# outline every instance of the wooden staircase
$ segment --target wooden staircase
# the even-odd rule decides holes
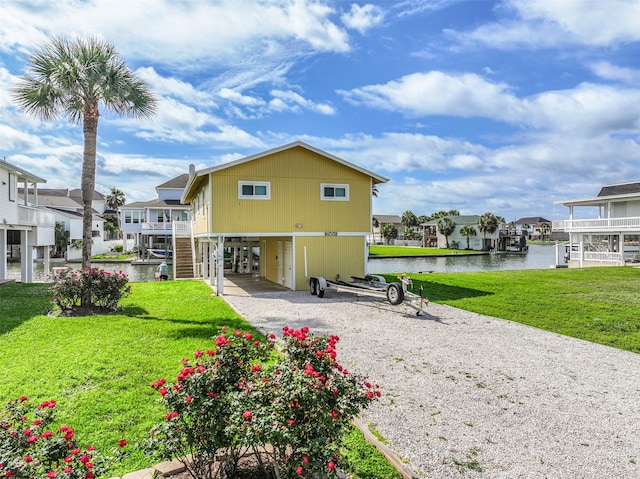
[[[173,259],[175,270],[175,279],[190,279],[194,278],[193,260],[191,239],[188,237],[175,237],[174,242]]]

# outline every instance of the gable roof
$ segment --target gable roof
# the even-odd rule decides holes
[[[156,189],[184,189],[188,183],[189,177],[189,173],[185,173],[169,180],[162,184],[157,186]]]
[[[35,175],[22,168],[12,164],[8,162],[4,159],[0,158],[0,165],[6,169],[10,172],[15,174],[21,179],[23,178],[33,183],[46,183],[46,180]]]
[[[541,223],[551,223],[551,221],[546,219],[542,217],[525,217],[519,219],[514,223],[517,225],[522,225],[524,224],[533,225]]]
[[[296,141],[291,143],[236,160],[200,170],[191,175],[185,187],[182,199],[183,202],[190,197],[191,191],[197,183],[197,179],[214,172],[219,171],[262,158],[270,155],[297,147],[303,148],[325,157],[350,168],[360,172],[372,178],[374,184],[389,182],[389,179],[340,158],[317,148],[300,141]]]
[[[637,181],[632,182],[603,186],[596,197],[570,200],[555,201],[554,204],[562,204],[566,206],[595,206],[603,204],[610,199],[614,199],[637,198],[640,194],[640,182]]]
[[[612,196],[626,194],[640,193],[640,182],[635,182],[631,183],[627,183],[615,185],[603,186],[597,196],[599,197]]]

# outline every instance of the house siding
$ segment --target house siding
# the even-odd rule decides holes
[[[324,232],[327,225],[331,225],[331,231],[354,232],[368,232],[371,228],[370,222],[371,180],[368,176],[306,149],[298,147],[212,173],[215,190],[211,192],[211,205],[225,205],[213,212],[213,232],[222,231],[237,233],[278,233],[298,231],[303,232]],[[238,181],[270,181],[270,200],[238,199]],[[349,184],[349,201],[321,201],[320,183]]]

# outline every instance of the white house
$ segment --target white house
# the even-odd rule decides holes
[[[623,265],[628,261],[635,261],[639,259],[638,243],[640,236],[640,181],[613,185],[603,186],[596,197],[561,201],[555,203],[569,207],[569,220],[554,220],[551,225],[554,232],[559,231],[569,233],[569,243],[566,248],[569,267],[577,267],[611,265]],[[576,207],[588,214],[580,214],[581,219],[577,218]],[[563,255],[564,251],[558,251],[558,256]]]
[[[81,241],[83,237],[83,203],[80,189],[48,189],[40,188],[38,192],[38,204],[48,208],[53,212],[55,221],[64,224],[65,231],[69,232],[69,238],[70,242],[65,253],[65,260],[81,259],[82,255]],[[98,255],[110,251],[117,242],[113,240],[106,240],[104,228],[105,219],[101,216],[105,211],[105,196],[95,190],[92,202],[93,213],[92,222],[92,255]],[[29,189],[29,200],[33,199],[34,192]],[[24,195],[21,189],[20,194]]]
[[[21,282],[33,282],[33,259],[42,258],[45,264],[45,272],[49,269],[49,252],[54,243],[54,233],[55,223],[53,213],[45,208],[38,206],[38,194],[37,185],[47,181],[19,167],[0,159],[0,280],[7,278],[7,260],[20,258],[21,266]],[[25,190],[33,187],[34,194],[31,203],[27,197],[19,198],[18,193],[19,184]]]
[[[166,182],[156,187],[157,199],[144,202],[135,202],[120,207],[121,228],[123,235],[123,247],[126,252],[136,245],[142,245],[149,250],[167,253],[172,248],[173,221],[190,221],[189,213],[190,205],[181,204],[180,200],[190,175],[185,173]]]
[[[495,248],[498,246],[500,235],[502,225],[498,225],[496,231],[486,234],[486,240],[484,233],[480,232],[478,225],[479,215],[458,215],[447,217],[455,223],[454,231],[448,237],[449,248],[456,246],[461,249],[482,250],[486,242],[487,248]],[[446,248],[447,244],[447,238],[439,232],[437,227],[440,217],[422,224],[423,230],[423,240],[426,246],[431,247]],[[461,234],[461,230],[466,226],[470,226],[474,228],[476,232],[476,236],[470,236],[468,247],[467,244],[467,237]]]

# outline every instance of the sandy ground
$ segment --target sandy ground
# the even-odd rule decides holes
[[[435,304],[428,305],[426,316],[417,317],[413,309],[405,305],[393,306],[381,300],[328,291],[322,299],[305,292],[275,292],[245,296],[229,294],[223,298],[259,330],[280,334],[282,326],[296,327],[309,326],[312,332],[340,335],[338,361],[381,385],[384,398],[360,416],[363,423],[372,425],[388,441],[388,445],[420,478],[569,478],[573,479],[640,478],[640,355],[565,337],[507,321]]]

